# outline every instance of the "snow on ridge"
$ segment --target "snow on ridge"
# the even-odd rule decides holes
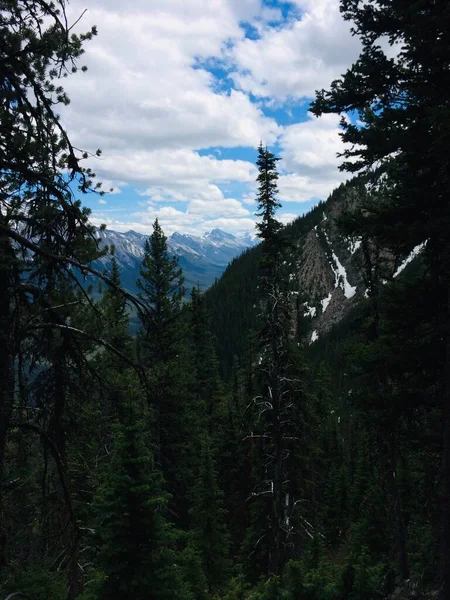
[[[356,292],[356,286],[351,286],[348,280],[347,275],[345,268],[338,259],[337,255],[333,252],[333,258],[337,265],[337,272],[333,269],[336,278],[336,282],[335,287],[338,287],[340,284],[340,279],[342,278],[343,289],[345,297],[348,299],[352,298]]]
[[[316,316],[316,311],[317,311],[316,307],[311,307],[306,304],[305,307],[305,313],[307,316],[314,317]]]
[[[394,278],[398,276],[406,267],[422,250],[425,246],[426,245],[426,241],[425,241],[415,247],[408,256],[401,264],[397,269],[393,275]]]
[[[322,308],[322,312],[323,314],[326,310],[331,300],[332,296],[332,292],[330,292],[328,296],[321,301]]]
[[[337,266],[337,270],[332,263],[330,266],[332,270],[335,276],[335,288],[341,286],[344,292],[345,297],[348,299],[352,298],[356,292],[356,286],[351,286],[348,280],[346,270],[333,250],[332,251],[332,256],[334,261]],[[326,232],[324,232],[327,243],[331,250],[331,245],[328,236]]]
[[[312,343],[318,340],[319,336],[316,330],[314,330],[311,335],[310,343]]]
[[[349,241],[350,245],[350,249],[349,250],[352,255],[358,250],[361,245],[361,240],[358,240],[354,241],[350,239]]]

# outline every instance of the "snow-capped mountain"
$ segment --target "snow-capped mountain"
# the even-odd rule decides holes
[[[219,229],[214,229],[201,236],[196,236],[175,232],[167,240],[169,254],[177,256],[185,276],[185,285],[189,289],[198,284],[204,289],[211,285],[223,272],[230,261],[248,248],[256,244],[257,240],[248,233],[241,237],[235,236]],[[122,282],[125,288],[132,292],[136,292],[136,281],[139,276],[139,268],[144,255],[144,244],[148,236],[131,230],[124,233],[111,230],[98,231],[98,236],[101,240],[102,245],[114,246],[114,255],[119,265]],[[110,256],[106,256],[99,261],[102,268],[108,267],[111,260]]]

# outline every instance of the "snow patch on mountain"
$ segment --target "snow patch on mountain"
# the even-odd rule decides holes
[[[332,250],[330,241],[328,235],[324,230],[325,239],[332,253],[333,262],[330,263],[330,266],[335,276],[335,288],[340,287],[343,289],[345,297],[348,299],[352,298],[356,292],[356,286],[351,286],[348,280],[347,273],[345,268],[342,264],[334,251]]]
[[[345,298],[351,298],[355,295],[356,291],[356,286],[351,286],[348,280],[346,270],[339,260],[339,259],[333,251],[332,255],[335,262],[337,266],[337,271],[332,267],[335,274],[336,280],[335,287],[341,286],[344,292]]]
[[[322,312],[323,314],[326,310],[332,298],[332,293],[330,292],[328,296],[321,301],[322,308]]]
[[[305,307],[305,315],[314,318],[316,315],[316,311],[317,311],[316,307],[311,307],[306,304]]]
[[[398,276],[415,257],[422,251],[426,244],[426,241],[425,241],[415,247],[408,256],[401,264],[397,269],[393,275],[394,278]]]
[[[356,240],[348,239],[349,247],[350,245],[349,250],[352,255],[360,248],[361,244],[361,240]]]

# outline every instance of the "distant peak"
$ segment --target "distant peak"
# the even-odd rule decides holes
[[[235,240],[236,238],[235,236],[222,230],[218,228],[214,228],[209,232],[205,233],[203,237],[213,240],[222,240],[226,239]]]
[[[239,239],[254,242],[258,240],[258,238],[257,234],[253,232],[247,231],[239,236]]]

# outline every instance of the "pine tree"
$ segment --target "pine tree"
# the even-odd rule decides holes
[[[145,244],[145,252],[140,271],[141,277],[137,282],[140,297],[147,310],[141,317],[143,328],[137,339],[139,357],[150,378],[151,390],[148,400],[156,415],[156,449],[158,462],[164,463],[164,453],[170,451],[169,445],[164,438],[168,428],[174,425],[169,422],[175,415],[174,396],[175,374],[174,362],[180,349],[182,337],[179,332],[182,299],[184,294],[182,271],[179,267],[176,257],[169,258],[166,238],[156,218],[153,227],[153,233]]]
[[[99,531],[101,542],[98,564],[106,576],[100,595],[101,600],[117,600],[133,598],[137,600],[168,600],[185,598],[181,590],[180,571],[175,550],[175,533],[166,521],[165,512],[167,498],[163,490],[163,481],[160,473],[156,470],[142,424],[137,418],[132,398],[123,403],[121,422],[116,431],[113,459],[109,475],[103,489],[98,496],[96,506],[99,516]]]
[[[209,317],[204,297],[198,287],[194,287],[191,294],[190,319],[192,374],[192,404],[190,408],[190,451],[195,478],[189,493],[190,509],[190,527],[193,541],[200,555],[206,579],[211,592],[223,588],[229,568],[229,538],[226,528],[226,515],[223,505],[223,493],[220,488],[218,471],[223,474],[223,462],[225,449],[229,442],[226,438],[226,418],[224,394],[218,371],[218,364],[215,352],[214,338],[209,330]]]
[[[216,592],[224,588],[229,571],[230,563],[228,556],[229,550],[229,537],[225,527],[225,512],[223,508],[223,495],[217,484],[217,474],[209,435],[205,433],[199,441],[200,445],[200,460],[198,476],[191,497],[192,507],[190,511],[191,517],[191,532],[194,543],[200,554],[204,571],[210,592]]]
[[[128,335],[129,319],[127,308],[126,298],[121,291],[121,282],[117,260],[113,257],[111,263],[111,271],[109,279],[114,285],[114,287],[108,286],[103,294],[98,306],[103,318],[101,324],[101,337],[114,347],[124,351],[130,343],[130,336]]]
[[[176,257],[170,257],[168,253],[167,240],[156,218],[153,227],[153,233],[145,243],[144,256],[140,270],[141,277],[137,282],[140,297],[147,309],[147,313],[141,315],[144,329],[144,335],[143,344],[145,348],[145,359],[150,366],[170,360],[176,353],[178,334],[177,330],[182,300],[185,292],[183,285],[184,279]]]
[[[222,445],[221,432],[226,412],[223,389],[219,374],[219,368],[215,350],[215,340],[209,329],[209,318],[208,309],[203,295],[198,287],[193,287],[191,294],[191,327],[192,347],[194,366],[194,392],[198,406],[203,408],[203,426],[211,437],[216,440],[219,449]]]
[[[187,331],[183,320],[182,302],[185,291],[183,285],[183,276],[176,257],[169,257],[166,237],[156,219],[152,234],[146,243],[144,257],[141,268],[141,279],[137,282],[140,290],[139,297],[147,309],[147,313],[141,315],[143,330],[139,334],[137,340],[138,357],[145,371],[149,384],[147,394],[149,406],[154,416],[154,427],[155,459],[162,471],[171,498],[169,504],[173,519],[181,528],[187,525],[187,507],[186,490],[188,485],[191,460],[189,450],[192,412],[189,405],[191,398],[191,375]]]
[[[16,367],[21,344],[30,338],[26,320],[37,306],[51,305],[53,298],[46,295],[45,282],[57,273],[69,280],[75,275],[67,270],[70,263],[85,264],[99,254],[87,219],[89,213],[74,196],[73,190],[87,192],[92,186],[93,172],[79,165],[84,155],[74,148],[58,116],[58,105],[68,104],[69,100],[57,79],[78,70],[77,63],[83,52],[83,43],[97,34],[95,27],[83,34],[74,33],[65,11],[66,2],[31,1],[26,3],[16,0],[2,4],[0,19],[1,58],[2,68],[0,79],[0,222],[0,282],[2,291],[0,305],[0,453],[0,513],[2,503],[5,448],[13,410],[18,377]],[[0,570],[4,565],[5,532],[0,530]]]
[[[311,108],[315,114],[357,112],[363,126],[342,118],[343,140],[352,145],[344,153],[343,169],[353,172],[361,172],[376,192],[382,189],[386,201],[366,216],[366,221],[385,248],[402,248],[405,254],[420,243],[426,243],[424,257],[429,266],[436,306],[440,313],[440,327],[444,334],[446,364],[439,377],[443,426],[442,449],[442,511],[440,536],[441,576],[441,598],[450,599],[450,329],[449,325],[450,303],[450,246],[449,242],[450,214],[448,199],[448,175],[450,168],[450,131],[448,117],[450,107],[447,90],[450,82],[449,58],[450,53],[449,6],[446,0],[425,3],[420,1],[378,0],[368,3],[357,0],[341,0],[341,11],[345,19],[353,22],[353,33],[361,39],[363,47],[359,58],[340,80],[333,81],[329,91],[319,91]],[[396,57],[390,58],[384,53],[380,41],[384,37],[392,45],[396,44],[399,51]]]
[[[257,164],[259,169],[258,214],[261,218],[258,236],[263,240],[262,255],[260,266],[259,289],[262,308],[260,317],[262,325],[259,334],[260,351],[259,364],[260,394],[253,401],[254,429],[250,434],[250,439],[257,439],[261,450],[263,463],[259,468],[260,478],[254,493],[256,498],[266,496],[268,503],[266,539],[268,550],[268,573],[278,575],[283,565],[287,546],[286,540],[290,532],[290,514],[294,500],[290,493],[292,473],[288,472],[286,459],[290,456],[294,435],[293,411],[295,394],[295,378],[289,353],[291,331],[290,314],[289,286],[284,267],[287,244],[284,238],[281,224],[275,219],[275,213],[280,204],[276,198],[278,174],[276,168],[277,158],[260,144]]]

